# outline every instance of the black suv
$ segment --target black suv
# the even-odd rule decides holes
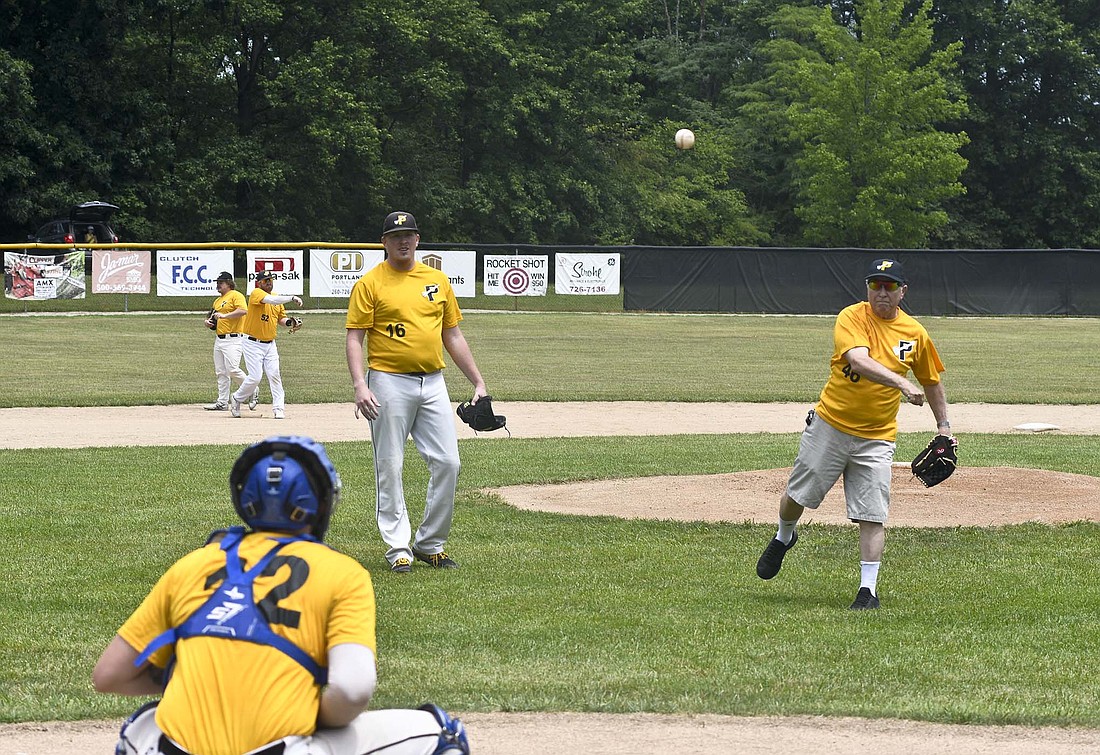
[[[35,234],[27,237],[31,242],[72,244],[87,243],[119,243],[119,237],[109,224],[110,217],[120,208],[114,205],[98,201],[81,203],[71,208],[67,216],[54,219],[41,226]],[[94,238],[88,238],[89,231]]]

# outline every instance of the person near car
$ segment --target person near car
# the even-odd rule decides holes
[[[87,226],[84,238],[84,243],[93,244],[98,242],[95,232],[94,226]]]
[[[246,374],[240,367],[243,349],[242,342],[244,335],[242,331],[243,319],[247,312],[247,303],[242,293],[236,290],[234,277],[229,271],[222,271],[216,279],[216,285],[219,296],[213,303],[211,318],[216,322],[213,357],[218,393],[216,402],[203,407],[209,411],[228,411],[232,381],[242,384],[246,379]],[[258,385],[249,399],[249,407],[253,411],[258,403],[259,391]]]
[[[459,565],[443,549],[451,528],[460,463],[455,420],[443,374],[443,348],[474,387],[472,402],[487,394],[486,386],[459,325],[462,315],[447,275],[417,260],[415,253],[420,237],[414,216],[400,211],[385,216],[381,238],[386,258],[360,278],[350,294],[346,323],[346,358],[354,390],[355,412],[369,420],[374,456],[377,495],[376,520],[383,540],[388,546],[386,557],[393,573],[410,573],[414,557],[434,568],[455,568]],[[430,469],[423,520],[413,539],[403,491],[403,465],[406,440],[410,436]],[[364,340],[367,358],[364,370]]]
[[[245,337],[243,341],[243,355],[247,374],[244,383],[229,397],[229,409],[232,417],[240,417],[240,407],[255,391],[266,373],[271,393],[273,415],[274,419],[283,419],[285,415],[285,394],[281,376],[280,361],[276,340],[278,324],[291,325],[286,316],[284,305],[292,301],[301,307],[303,303],[301,298],[295,295],[278,295],[273,293],[274,277],[272,271],[264,271],[257,276],[256,285],[249,297],[242,328]]]

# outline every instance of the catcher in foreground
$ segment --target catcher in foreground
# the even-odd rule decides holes
[[[116,752],[130,754],[250,753],[270,755],[358,755],[369,752],[390,755],[470,755],[464,725],[431,702],[416,709],[366,710],[376,687],[376,602],[370,574],[355,560],[322,543],[341,493],[341,480],[322,445],[305,436],[275,436],[245,448],[229,473],[229,495],[242,524],[212,533],[205,545],[175,562],[109,642],[92,674],[97,692],[161,698],[138,709],[123,725]],[[200,711],[193,705],[195,698],[204,701]]]
[[[865,274],[867,300],[842,309],[836,320],[829,378],[814,409],[810,411],[787,487],[780,500],[778,530],[757,561],[757,575],[767,581],[778,575],[786,554],[798,542],[797,523],[805,508],[817,508],[839,477],[843,476],[848,518],[860,525],[860,585],[851,610],[877,609],[880,603],[876,586],[883,552],[900,400],[920,407],[927,401],[936,420],[938,436],[930,447],[927,461],[915,460],[912,471],[920,469],[925,485],[941,481],[955,468],[955,445],[948,419],[948,406],[941,375],[945,368],[926,329],[899,307],[909,288],[902,263],[891,259],[876,259]],[[911,370],[919,384],[906,378]]]

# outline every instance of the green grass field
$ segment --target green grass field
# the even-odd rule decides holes
[[[934,529],[890,528],[880,587],[885,609],[868,615],[845,611],[858,576],[855,527],[810,524],[780,577],[766,584],[755,577],[754,563],[774,526],[637,521],[521,512],[477,490],[488,486],[673,474],[703,474],[786,466],[796,453],[796,435],[736,434],[558,439],[483,438],[461,443],[464,467],[450,548],[463,565],[456,573],[417,569],[410,580],[388,574],[374,523],[371,448],[365,441],[326,444],[347,485],[329,540],[371,569],[379,597],[380,707],[418,704],[427,693],[449,709],[847,715],[935,721],[1100,727],[1100,660],[1095,653],[1100,586],[1092,577],[1100,529],[1094,524]],[[88,677],[95,658],[121,622],[171,562],[201,542],[209,530],[233,522],[225,478],[240,444],[193,447],[5,451],[0,469],[0,532],[11,554],[0,589],[5,620],[0,656],[0,721],[120,717],[137,707],[133,699],[93,694]],[[463,326],[494,395],[504,400],[813,400],[824,377],[832,321],[828,318],[471,313]],[[210,338],[195,316],[0,317],[6,355],[0,377],[4,406],[146,404],[208,401],[211,397]],[[948,396],[955,402],[1096,403],[1098,389],[1090,382],[1092,320],[925,318],[948,367]],[[290,403],[349,400],[341,316],[313,314],[302,333],[279,337]],[[1033,467],[1100,476],[1100,438],[1095,436],[967,435],[963,462],[972,465]],[[406,476],[409,504],[423,499],[427,473],[411,452]],[[902,434],[897,456],[910,458],[928,438]],[[456,400],[468,393],[460,378],[450,386]],[[973,506],[996,507],[994,490]],[[762,493],[761,510],[771,512],[777,502]]]

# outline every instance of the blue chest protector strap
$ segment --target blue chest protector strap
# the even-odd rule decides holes
[[[288,655],[309,671],[319,686],[327,683],[327,669],[316,663],[310,655],[286,638],[275,633],[254,601],[253,582],[287,543],[314,538],[299,536],[275,538],[277,544],[247,571],[243,571],[238,551],[239,545],[245,534],[244,527],[234,527],[229,529],[220,546],[226,556],[227,577],[215,592],[183,623],[158,635],[138,656],[134,664],[139,667],[157,650],[178,640],[199,636],[219,637],[269,645]]]

